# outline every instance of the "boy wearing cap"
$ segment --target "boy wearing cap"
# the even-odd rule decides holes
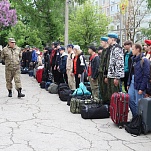
[[[9,40],[8,44],[2,51],[1,56],[5,63],[5,70],[6,86],[9,92],[8,97],[12,97],[12,82],[13,78],[14,78],[16,90],[18,91],[18,95],[19,99],[21,97],[25,97],[25,95],[21,93],[22,88],[21,84],[20,75],[20,61],[22,56],[21,51],[21,50],[18,46],[17,48],[16,42],[14,38],[9,38]]]
[[[59,71],[60,75],[59,84],[62,83],[68,83],[66,71],[66,64],[68,55],[65,51],[65,49],[66,48],[62,47],[60,49],[60,56],[61,54],[59,62],[57,69]]]
[[[110,33],[112,34],[108,34],[108,43],[110,46],[110,56],[108,57],[109,61],[108,59],[109,64],[108,67],[108,71],[107,75],[109,87],[109,97],[111,97],[111,96],[114,92],[118,92],[120,91],[119,82],[120,84],[120,79],[123,78],[124,78],[124,53],[122,47],[118,44],[117,43],[118,35],[114,33]]]
[[[71,90],[75,90],[76,89],[75,86],[75,77],[70,74],[72,74],[73,66],[73,60],[75,56],[73,49],[74,46],[70,44],[67,46],[68,55],[66,67],[67,73],[66,71],[68,79],[68,84]]]
[[[92,95],[95,101],[98,102],[99,102],[100,98],[99,100],[99,90],[98,81],[98,77],[99,61],[99,57],[97,53],[96,52],[96,48],[94,46],[90,46],[88,50],[88,52],[90,55],[88,69],[88,80],[89,80],[92,92]]]
[[[100,43],[103,48],[102,54],[100,59],[99,72],[99,83],[100,97],[102,98],[103,104],[107,104],[109,102],[110,98],[108,98],[108,83],[106,81],[108,68],[107,63],[108,58],[107,60],[109,50],[108,39],[108,37],[101,37],[101,43]]]

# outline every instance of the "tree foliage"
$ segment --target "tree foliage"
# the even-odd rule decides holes
[[[15,37],[16,41],[18,46],[23,47],[28,44],[28,45],[32,46],[36,46],[40,48],[42,48],[42,43],[41,38],[37,35],[39,35],[39,31],[35,29],[34,30],[29,27],[26,25],[24,25],[20,20],[15,27],[12,27],[12,28],[7,36],[7,38],[11,37]]]
[[[141,30],[142,36],[146,39],[151,39],[151,29],[142,28]]]
[[[135,43],[135,42],[139,40],[140,39],[135,39],[137,32],[138,34],[141,30],[140,26],[141,24],[142,23],[143,23],[145,17],[148,13],[148,9],[146,7],[146,3],[145,5],[144,0],[129,0],[129,3],[132,5],[129,5],[128,10],[128,18],[126,22],[127,25],[126,26],[127,33],[128,39],[129,39]],[[141,7],[141,11],[140,9]]]
[[[147,0],[148,4],[148,7],[151,8],[151,0]]]
[[[107,18],[102,12],[101,8],[98,7],[94,5],[93,4],[91,1],[86,1],[83,5],[79,6],[78,7],[70,16],[69,25],[69,39],[72,43],[77,44],[79,44],[84,51],[86,49],[88,45],[96,43],[99,44],[100,40],[100,36],[105,35],[106,35],[107,30],[106,26],[107,27],[109,23],[109,21]]]

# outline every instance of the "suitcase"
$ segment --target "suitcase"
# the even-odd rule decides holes
[[[142,115],[143,126],[143,130],[142,130],[144,134],[148,134],[146,133],[151,132],[151,99],[149,96],[148,98],[144,98],[140,100],[138,106],[139,114]]]
[[[128,117],[129,101],[129,96],[128,94],[119,92],[120,93],[115,93],[111,96],[110,109],[110,115],[113,122],[119,126],[123,126],[123,124],[127,123]]]
[[[45,69],[38,69],[36,73],[36,79],[38,83],[41,83],[42,81],[42,74],[44,70]]]
[[[82,106],[81,111],[81,117],[84,119],[100,119],[109,118],[110,114],[109,113],[109,107],[108,105],[104,105],[93,103],[91,104],[86,104]]]
[[[80,114],[81,113],[81,109],[84,104],[87,103],[87,104],[92,103],[92,100],[90,99],[81,99],[83,98],[80,99],[76,97],[72,97],[74,98],[71,98],[70,107],[70,112],[74,114]]]

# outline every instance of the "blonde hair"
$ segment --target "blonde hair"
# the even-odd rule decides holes
[[[79,45],[75,45],[73,49],[76,50],[75,54],[77,57],[80,53],[81,55],[82,50],[81,50]]]

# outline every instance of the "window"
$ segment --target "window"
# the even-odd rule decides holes
[[[107,8],[107,15],[109,15],[109,8]]]
[[[111,6],[111,11],[114,11],[114,6]]]
[[[140,27],[140,21],[138,21],[136,25],[139,27]]]
[[[102,0],[102,4],[104,5],[105,4],[105,0]]]

